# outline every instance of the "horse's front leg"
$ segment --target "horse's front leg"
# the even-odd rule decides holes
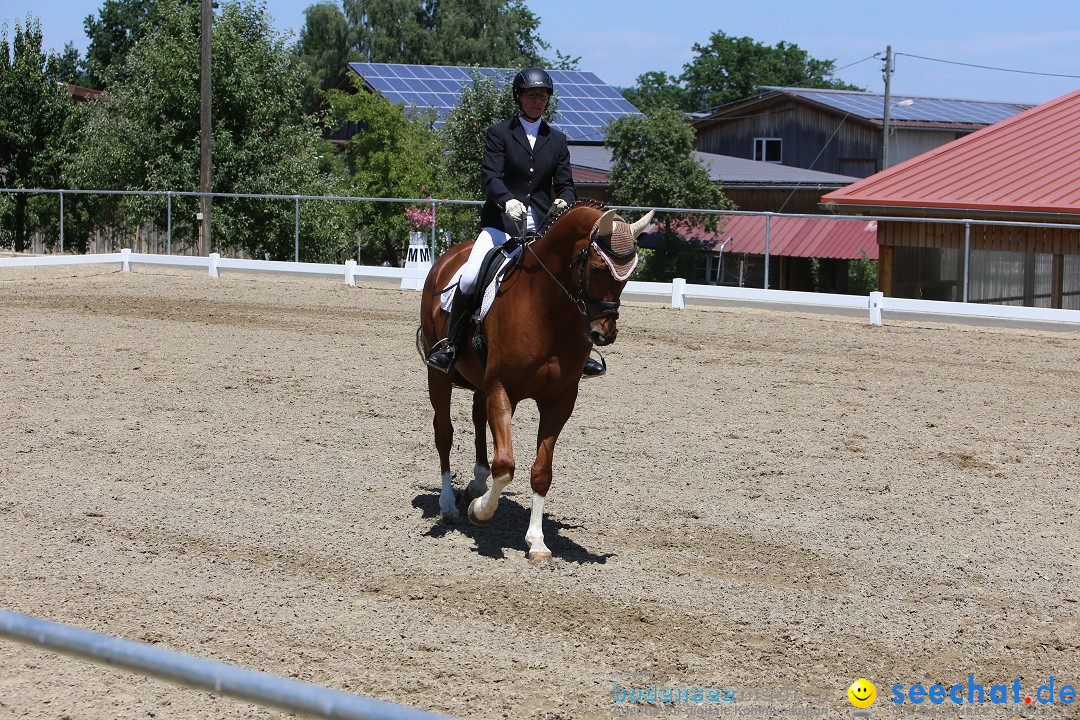
[[[533,492],[529,527],[526,534],[530,562],[537,564],[549,563],[553,556],[545,544],[542,526],[545,500],[552,481],[552,463],[554,447],[560,433],[572,413],[576,401],[577,389],[576,384],[562,396],[550,402],[538,403],[539,415],[539,427],[537,437],[537,454],[531,469],[531,485]]]
[[[451,402],[452,386],[450,378],[444,373],[429,367],[428,378],[429,399],[434,411],[433,426],[437,451],[439,456],[442,486],[439,501],[441,518],[446,522],[455,522],[460,519],[453,490],[450,457],[454,433],[451,416]]]
[[[468,515],[471,522],[482,524],[489,522],[496,509],[501,493],[512,480],[515,468],[513,453],[511,431],[511,423],[514,407],[503,387],[497,386],[488,390],[486,406],[488,421],[492,432],[494,447],[494,454],[490,469],[492,486],[469,504]]]
[[[487,420],[486,397],[482,392],[476,391],[473,396],[472,417],[475,435],[474,441],[476,454],[472,481],[468,484],[466,497],[470,500],[482,496],[488,489],[487,481],[491,474],[487,453]]]

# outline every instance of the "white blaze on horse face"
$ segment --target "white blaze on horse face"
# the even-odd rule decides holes
[[[456,506],[456,502],[452,486],[451,472],[447,471],[442,474],[442,488],[439,501],[440,505],[440,512],[444,518],[455,521],[459,519],[459,514]]]
[[[550,562],[552,556],[550,551],[545,544],[542,527],[543,511],[545,498],[534,492],[532,498],[530,522],[526,537],[526,541],[529,546],[529,557],[531,562],[536,563]]]

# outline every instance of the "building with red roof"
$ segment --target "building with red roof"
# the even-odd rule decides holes
[[[937,219],[928,223],[881,219],[878,223],[881,289],[886,295],[1080,309],[1080,89],[1023,112],[823,196],[822,205],[837,213]],[[988,221],[1024,222],[1030,225],[992,225]],[[1047,224],[1063,224],[1075,227],[1052,227]]]

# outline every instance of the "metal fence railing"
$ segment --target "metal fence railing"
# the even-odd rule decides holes
[[[954,299],[961,302],[1003,302],[1018,295],[1015,287],[998,282],[991,287],[972,276],[972,228],[976,226],[998,226],[1008,228],[1025,228],[1078,230],[1078,224],[977,219],[873,216],[851,215],[791,214],[721,210],[698,208],[611,206],[621,210],[639,211],[656,210],[658,214],[685,214],[759,217],[764,219],[763,267],[752,275],[762,289],[769,289],[773,274],[773,240],[775,228],[784,221],[810,218],[841,223],[860,223],[888,221],[962,226],[964,247],[953,252],[956,258],[955,277],[939,282],[954,288],[955,298],[925,296],[924,299]],[[214,198],[246,198],[277,202],[289,202],[293,205],[294,225],[294,262],[301,262],[301,201],[352,203],[396,203],[431,207],[433,222],[426,238],[432,258],[438,255],[438,208],[442,206],[479,206],[481,202],[430,198],[381,198],[342,196],[322,196],[240,193],[207,193]],[[166,202],[165,255],[172,255],[173,197],[195,198],[204,195],[197,192],[175,191],[79,190],[0,188],[0,194],[23,193],[54,195],[58,198],[59,216],[57,244],[61,253],[65,250],[64,227],[64,197],[71,195],[105,194],[161,196]],[[1080,302],[1074,302],[1080,289],[1080,263],[1067,266],[1067,273],[1074,287],[1067,288],[1061,295],[1080,307]],[[1031,291],[1025,287],[1024,300],[1048,301],[1049,292]],[[978,284],[981,295],[971,298],[973,282]],[[722,268],[724,244],[720,244],[718,258]],[[125,243],[122,247],[131,247],[132,243]],[[741,273],[739,285],[743,286]]]
[[[13,640],[102,664],[120,668],[186,686],[312,717],[342,720],[450,720],[446,716],[337,691],[323,687],[168,650],[0,609],[0,636]]]

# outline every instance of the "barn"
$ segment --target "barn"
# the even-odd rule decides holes
[[[920,219],[883,219],[878,222],[881,291],[888,296],[1074,309],[1080,307],[1080,89],[1043,104],[823,196],[822,205],[837,213]]]
[[[777,87],[765,87],[762,94],[724,106],[694,121],[698,136],[696,147],[701,151],[862,178],[883,170],[883,137],[887,134],[890,164],[905,160],[1008,118],[1031,107],[1023,104],[912,96],[893,96],[888,103],[890,110],[887,132],[885,118],[886,97],[882,94],[854,91]]]

